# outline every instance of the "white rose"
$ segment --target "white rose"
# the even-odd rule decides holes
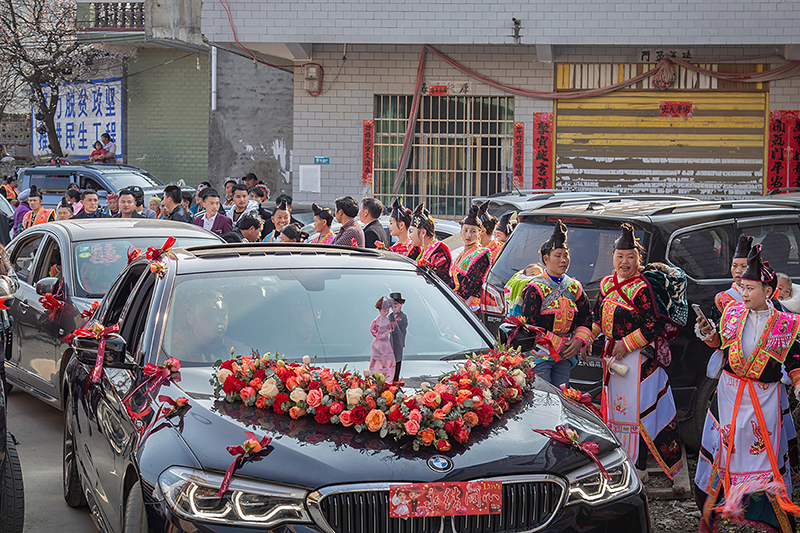
[[[363,390],[360,388],[352,388],[347,390],[346,395],[347,403],[351,405],[357,405],[360,401],[363,395]]]
[[[301,401],[305,401],[307,397],[306,392],[301,388],[297,387],[290,393],[290,398],[293,402],[298,403]]]
[[[270,377],[263,383],[261,388],[259,392],[260,395],[268,399],[274,398],[278,395],[279,391],[276,382],[274,378]]]
[[[489,390],[484,390],[483,393],[484,398],[487,399],[491,399],[492,397],[491,391]]]
[[[228,377],[233,374],[230,370],[226,369],[220,369],[217,375],[217,380],[218,378],[219,383],[224,384],[224,383],[227,378]]]

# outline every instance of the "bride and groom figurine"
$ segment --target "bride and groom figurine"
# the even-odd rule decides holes
[[[370,364],[369,370],[373,373],[381,373],[394,383],[400,382],[400,370],[408,325],[406,314],[401,310],[405,301],[400,293],[390,293],[389,297],[382,297],[377,301],[375,306],[380,315],[372,322],[370,330],[374,338],[371,351]]]

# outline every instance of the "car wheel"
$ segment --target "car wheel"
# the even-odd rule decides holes
[[[697,388],[697,398],[692,418],[682,422],[680,427],[681,439],[688,451],[698,452],[701,446],[702,434],[708,408],[711,402],[711,398],[717,387],[717,380],[713,380],[706,377],[703,377]]]
[[[141,482],[137,481],[131,488],[126,501],[123,533],[147,533],[148,530],[147,519],[141,487]]]
[[[19,533],[23,532],[24,510],[24,493],[22,472],[19,457],[12,436],[7,433],[6,438],[6,459],[4,467],[2,485],[2,508],[0,512],[0,531],[11,533]]]
[[[74,443],[74,436],[72,428],[72,411],[71,402],[68,397],[64,407],[64,417],[65,419],[63,437],[63,456],[62,465],[63,493],[65,501],[71,507],[76,508],[88,506],[85,496],[79,474]]]

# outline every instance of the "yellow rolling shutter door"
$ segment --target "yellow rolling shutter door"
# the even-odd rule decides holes
[[[625,90],[599,97],[556,101],[556,158],[555,179],[557,188],[622,192],[628,194],[651,193],[691,195],[715,198],[762,194],[763,183],[765,124],[769,93],[761,91],[734,92],[709,90],[701,91],[691,90],[645,91]],[[691,103],[691,116],[683,117],[660,116],[661,104],[665,102]]]

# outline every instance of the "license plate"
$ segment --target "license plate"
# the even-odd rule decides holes
[[[498,514],[502,512],[502,483],[498,481],[474,481],[470,482],[449,482],[390,485],[390,517],[397,518],[481,515]]]

